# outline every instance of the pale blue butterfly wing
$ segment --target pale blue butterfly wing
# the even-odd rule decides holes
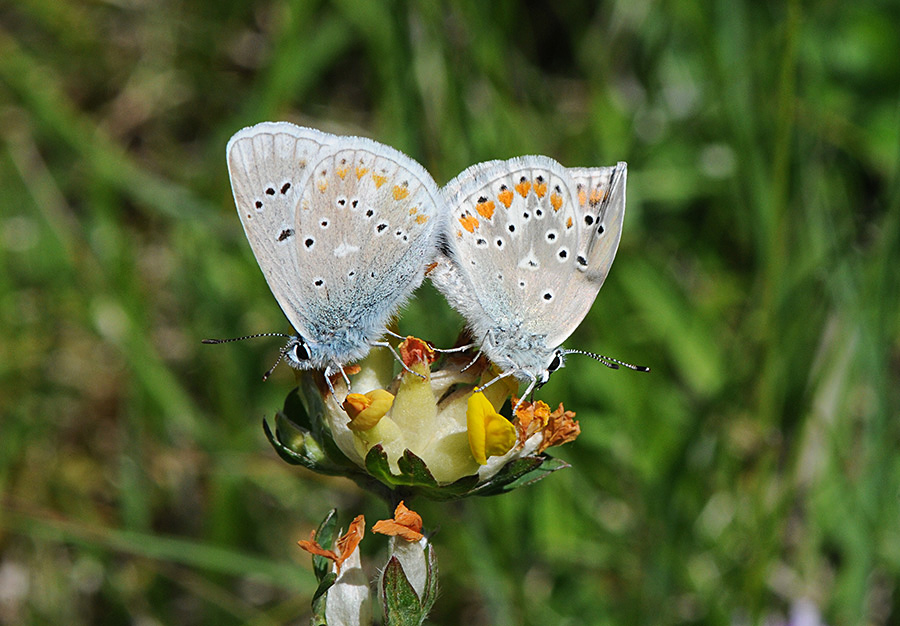
[[[610,267],[620,238],[624,208],[625,163],[612,168],[590,168],[568,169],[548,157],[530,156],[504,161],[495,161],[470,167],[442,190],[450,212],[443,243],[444,261],[430,274],[433,282],[455,308],[463,314],[486,355],[502,369],[532,383],[545,380],[560,344],[573,332],[589,310]]]
[[[416,161],[389,147],[364,138],[337,136],[284,123],[265,123],[238,132],[229,143],[227,153],[235,201],[250,244],[273,294],[299,336],[303,347],[301,358],[288,359],[294,367],[332,370],[363,357],[384,332],[389,319],[423,280],[425,269],[432,256],[439,227],[439,191],[428,173]]]
[[[605,280],[615,257],[621,237],[624,219],[626,194],[627,166],[623,161],[612,167],[580,168],[567,168],[576,184],[576,196],[581,217],[585,227],[582,231],[581,251],[587,262],[583,269],[586,278],[597,286],[598,291]]]
[[[300,313],[302,301],[295,288],[299,262],[296,233],[297,210],[301,193],[318,154],[330,141],[331,135],[289,124],[266,122],[240,130],[230,140],[226,149],[227,163],[236,207],[247,237],[261,270],[275,297],[292,326],[302,335],[308,329]]]

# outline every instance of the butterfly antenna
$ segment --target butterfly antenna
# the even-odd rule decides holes
[[[279,356],[275,363],[271,367],[271,368],[264,373],[262,380],[265,382],[284,358],[286,353],[285,349],[279,352]]]
[[[262,337],[275,337],[290,338],[290,335],[279,333],[262,333],[235,338],[223,339],[203,339],[200,343],[207,344],[220,344]]]
[[[650,367],[637,365],[622,361],[614,358],[585,351],[573,349],[565,349],[563,354],[582,354],[590,357],[598,361],[612,369],[619,369],[620,365],[635,371],[644,372],[650,372]]]

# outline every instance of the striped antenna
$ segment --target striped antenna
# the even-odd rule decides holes
[[[275,337],[290,338],[290,335],[279,333],[262,333],[235,338],[223,339],[205,339],[201,340],[201,343],[206,344],[219,344],[232,342],[261,337]]]
[[[586,351],[573,349],[564,349],[562,354],[580,354],[588,356],[600,362],[611,369],[619,369],[619,366],[623,366],[632,370],[642,372],[650,372],[650,367],[631,364],[614,358]]]

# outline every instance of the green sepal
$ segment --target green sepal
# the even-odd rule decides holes
[[[432,500],[439,501],[448,501],[467,497],[478,484],[479,479],[477,475],[472,475],[463,477],[454,482],[445,485],[435,486],[430,488],[424,487],[416,491],[416,493]]]
[[[328,550],[334,545],[338,529],[337,524],[337,509],[331,509],[326,515],[318,527],[315,534],[315,541],[324,549]],[[331,571],[333,563],[330,559],[319,555],[312,555],[312,561],[314,573],[317,580],[321,583]]]
[[[379,444],[372,447],[367,454],[365,462],[367,471],[374,477],[386,485],[392,488],[401,486],[406,487],[414,487],[437,488],[438,484],[424,462],[418,456],[406,449],[398,461],[399,474],[393,474],[386,454],[382,446]]]
[[[358,467],[346,457],[334,442],[330,431],[324,423],[324,405],[319,397],[313,394],[314,384],[310,376],[301,376],[301,386],[291,391],[286,398],[283,409],[275,414],[275,434],[264,419],[263,426],[267,438],[280,457],[290,464],[303,466],[319,473],[330,475],[345,475],[350,471],[358,471]]]
[[[532,484],[561,469],[571,467],[566,462],[547,455],[540,455],[523,457],[508,464],[486,482],[471,491],[468,495],[490,496],[509,492],[520,487]]]
[[[438,593],[438,567],[436,554],[431,543],[429,542],[425,546],[426,569],[426,581],[421,602],[421,606],[423,614],[427,615],[436,601]]]
[[[274,434],[264,418],[262,422],[265,435],[279,456],[285,461],[294,465],[300,465],[318,471],[322,471],[324,455],[320,456],[321,450],[309,431],[299,431],[296,426],[291,425],[285,429],[283,424],[279,421],[280,414],[277,414],[275,421],[276,429]],[[287,431],[290,435],[284,435]]]
[[[439,485],[423,460],[409,450],[407,448],[398,460],[398,467],[404,480],[402,484],[419,487],[436,487]]]
[[[384,450],[382,445],[378,444],[370,448],[365,458],[365,467],[369,475],[386,485],[391,486],[395,485],[386,452]]]
[[[381,581],[381,588],[383,603],[384,626],[417,626],[423,622],[427,615],[427,610],[423,610],[422,604],[413,587],[408,580],[398,559],[392,555],[382,574]]]

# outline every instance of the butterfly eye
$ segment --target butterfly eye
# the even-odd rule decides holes
[[[559,369],[562,365],[562,358],[558,352],[554,354],[553,359],[547,367],[547,371],[551,373]]]
[[[306,343],[301,341],[296,344],[292,349],[292,356],[295,358],[297,362],[301,362],[309,360],[311,356],[307,347]]]

